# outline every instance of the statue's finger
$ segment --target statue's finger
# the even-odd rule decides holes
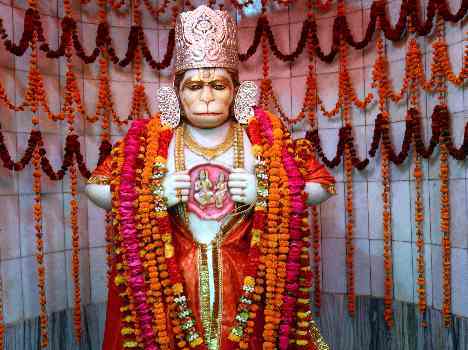
[[[249,174],[244,172],[242,173],[231,173],[229,177],[230,182],[231,181],[236,181],[238,180],[242,181],[246,181],[246,180],[249,176]]]
[[[245,203],[245,196],[237,195],[233,196],[232,195],[232,200],[235,202]]]
[[[247,186],[247,182],[245,181],[229,181],[228,184],[229,188],[246,188]]]
[[[185,174],[174,174],[173,177],[174,180],[177,181],[183,181],[190,182],[190,176]]]
[[[174,181],[174,187],[177,189],[190,189],[191,187],[191,183],[189,182],[176,181],[175,183]]]
[[[231,188],[230,191],[231,194],[234,195],[243,195],[245,191],[243,190],[245,189],[239,188]]]

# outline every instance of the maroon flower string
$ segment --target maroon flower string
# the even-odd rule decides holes
[[[317,26],[314,20],[307,18],[303,23],[301,34],[294,51],[289,54],[282,53],[278,48],[270,25],[266,16],[260,16],[256,25],[254,38],[246,53],[239,54],[240,61],[246,61],[257,51],[263,32],[267,35],[268,41],[273,54],[281,60],[288,62],[294,61],[304,50],[309,31],[316,55],[323,61],[332,62],[338,51],[339,42],[343,38],[348,44],[357,49],[363,49],[369,44],[376,30],[377,20],[379,20],[382,30],[386,38],[392,41],[399,41],[406,32],[409,20],[413,24],[418,35],[425,36],[430,33],[434,25],[434,18],[439,14],[445,21],[458,22],[464,18],[468,10],[468,0],[462,0],[462,4],[456,13],[452,13],[446,0],[429,0],[426,10],[426,17],[424,21],[420,20],[421,11],[414,0],[402,0],[398,21],[393,28],[387,16],[386,2],[375,0],[371,7],[369,24],[366,29],[364,37],[360,40],[356,40],[351,32],[346,16],[340,15],[335,18],[332,30],[332,43],[330,52],[326,53],[322,50],[317,33]],[[91,63],[95,61],[103,48],[106,48],[113,63],[126,67],[131,61],[137,48],[141,48],[145,59],[153,69],[163,69],[169,66],[173,56],[175,41],[174,29],[170,29],[167,47],[162,61],[158,62],[154,60],[144,37],[144,32],[142,26],[132,26],[128,39],[127,50],[123,59],[118,58],[113,47],[108,22],[98,24],[95,42],[96,46],[90,54],[86,53],[80,41],[75,20],[69,17],[64,17],[61,22],[62,32],[57,50],[52,50],[44,37],[40,14],[37,10],[30,8],[25,12],[23,31],[18,44],[13,43],[8,36],[0,18],[0,36],[7,50],[17,56],[22,56],[28,48],[35,31],[37,33],[38,41],[42,43],[40,49],[45,52],[49,58],[57,58],[64,55],[67,42],[71,39],[76,53],[86,64]]]

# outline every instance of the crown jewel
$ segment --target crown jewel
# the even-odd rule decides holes
[[[177,19],[175,31],[176,39],[176,52],[175,73],[194,68],[218,67],[223,68],[238,69],[238,51],[237,30],[233,19],[226,11],[214,10],[206,6],[202,5],[191,11],[184,12],[179,15]]]

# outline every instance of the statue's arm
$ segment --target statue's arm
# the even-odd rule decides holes
[[[93,172],[85,188],[85,192],[89,199],[97,206],[101,208],[106,210],[110,210],[112,206],[112,197],[110,187],[110,181],[112,170],[112,157],[109,155]]]
[[[112,198],[111,194],[110,185],[106,184],[87,184],[85,188],[85,192],[89,199],[97,206],[103,209],[108,210],[112,209]]]
[[[307,205],[317,205],[328,199],[333,195],[336,194],[335,185],[335,180],[325,166],[316,159],[312,150],[313,148],[311,144],[308,140],[302,138],[295,140],[294,145],[298,164],[306,182],[305,187],[305,191],[307,195]]]

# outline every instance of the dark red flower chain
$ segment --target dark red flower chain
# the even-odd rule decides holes
[[[371,6],[370,19],[364,37],[360,40],[356,40],[352,34],[345,15],[338,15],[335,19],[333,25],[332,45],[329,53],[325,53],[321,48],[315,20],[308,18],[304,20],[300,36],[295,49],[292,53],[286,54],[280,51],[266,15],[262,15],[258,19],[253,40],[246,52],[238,54],[241,61],[247,61],[257,50],[263,33],[265,32],[272,52],[278,59],[289,62],[295,61],[304,50],[310,30],[311,40],[314,46],[315,53],[322,61],[332,62],[338,51],[339,43],[342,37],[348,44],[357,49],[363,49],[369,44],[376,30],[378,20],[387,39],[393,41],[400,41],[405,34],[410,20],[413,25],[417,34],[421,36],[429,35],[434,25],[434,19],[438,14],[446,21],[457,22],[465,18],[468,8],[468,0],[463,0],[458,12],[452,13],[446,0],[429,0],[426,10],[426,20],[420,20],[421,11],[414,0],[403,0],[401,6],[398,20],[394,28],[388,19],[385,1],[375,0]],[[64,17],[61,22],[62,32],[57,50],[51,49],[45,38],[40,15],[37,10],[30,8],[26,10],[24,19],[23,32],[18,44],[13,43],[6,31],[0,18],[0,38],[4,41],[5,49],[17,56],[22,56],[28,48],[34,32],[37,33],[38,42],[42,43],[40,49],[50,58],[57,58],[64,55],[67,42],[71,40],[76,53],[86,64],[94,62],[100,54],[101,49],[106,48],[112,63],[127,66],[131,61],[137,48],[141,48],[145,59],[152,68],[158,70],[166,68],[170,65],[174,52],[175,38],[174,28],[170,30],[165,54],[160,62],[155,61],[146,42],[143,29],[140,25],[132,26],[129,35],[127,49],[124,58],[118,58],[113,47],[108,22],[103,22],[98,25],[95,42],[96,46],[90,54],[86,53],[79,39],[77,24],[71,17]],[[178,14],[178,6],[172,6],[173,18]]]

